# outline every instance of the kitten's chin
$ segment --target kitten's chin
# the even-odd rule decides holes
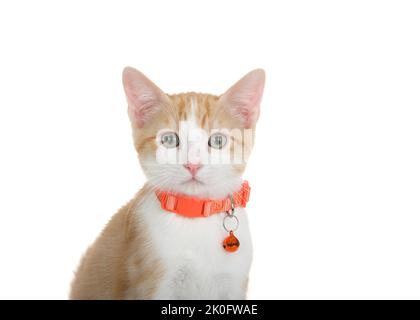
[[[208,197],[212,194],[212,190],[209,189],[211,189],[207,184],[202,181],[195,179],[190,179],[188,180],[183,182],[178,185],[175,191],[178,193],[204,198],[204,197]]]

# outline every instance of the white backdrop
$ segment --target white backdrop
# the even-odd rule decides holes
[[[263,67],[267,73],[267,82],[254,151],[245,176],[253,187],[249,209],[255,252],[250,282],[249,298],[287,299],[302,298],[420,298],[420,125],[420,4],[414,1],[211,1],[2,1],[0,10],[0,298],[66,298],[73,272],[81,255],[113,214],[141,187],[145,180],[135,157],[121,80],[123,66],[130,65],[141,70],[167,92],[194,91],[221,93],[252,68]]]

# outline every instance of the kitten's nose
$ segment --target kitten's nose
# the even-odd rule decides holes
[[[189,163],[183,166],[188,170],[189,170],[193,177],[194,176],[195,176],[197,172],[202,166],[203,165],[197,164],[191,164]]]

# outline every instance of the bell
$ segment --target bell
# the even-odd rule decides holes
[[[234,236],[233,231],[231,231],[230,230],[229,235],[223,242],[223,248],[228,252],[233,252],[237,251],[240,245],[240,243],[238,239]]]

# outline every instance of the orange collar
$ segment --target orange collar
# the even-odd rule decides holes
[[[162,191],[156,191],[156,194],[161,203],[162,209],[187,217],[193,218],[196,217],[206,217],[216,213],[228,211],[230,210],[232,206],[230,197],[216,200],[210,199],[200,199],[183,195],[174,194]],[[249,199],[250,189],[248,182],[244,181],[239,191],[234,193],[232,196],[234,207],[245,207]]]

